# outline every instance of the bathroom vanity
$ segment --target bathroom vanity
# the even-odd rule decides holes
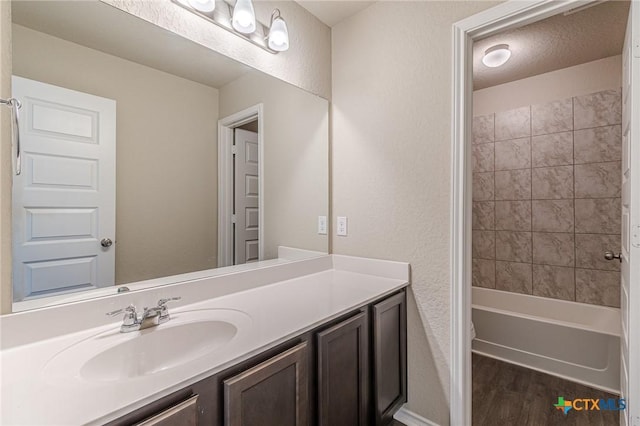
[[[2,317],[2,349],[0,355],[3,369],[1,422],[5,424],[218,425],[354,425],[387,424],[406,399],[406,289],[409,279],[409,264],[333,255],[323,256],[170,285]],[[141,309],[170,296],[182,296],[169,307],[171,319],[153,328],[121,334],[121,322],[102,313],[132,304]],[[50,322],[55,318],[59,328],[45,331],[31,326]],[[77,318],[87,318],[86,327],[77,324]],[[37,330],[26,336],[19,330]]]
[[[274,425],[355,425],[386,424],[406,399],[406,297],[403,289],[393,295],[359,308],[351,312],[225,370],[173,393],[110,423],[112,425],[142,424],[151,425]]]

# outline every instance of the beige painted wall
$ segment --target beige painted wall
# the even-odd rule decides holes
[[[264,133],[265,155],[264,163],[265,231],[265,258],[277,257],[277,245],[283,245],[319,251],[328,252],[328,236],[317,234],[318,215],[328,215],[328,172],[329,156],[328,123],[329,106],[326,100],[262,73],[252,72],[220,88],[220,117],[225,117],[260,103],[264,105]]]
[[[495,2],[458,2],[454,1],[402,2],[380,1],[336,26],[332,30],[332,179],[332,217],[346,215],[349,220],[349,236],[333,238],[334,253],[407,261],[411,263],[412,283],[409,310],[409,409],[441,425],[449,423],[450,299],[449,257],[451,109],[452,87],[452,23],[492,6]]]
[[[622,71],[622,60],[621,55],[614,56],[575,66],[546,73],[531,77],[475,91],[473,95],[473,116],[500,112],[523,106],[544,103],[550,101],[579,96],[604,90],[621,87]]]
[[[178,6],[167,1],[129,0],[101,0],[107,3],[212,49],[240,62],[328,99],[331,94],[331,31],[328,27],[294,1],[260,1],[254,2],[255,11],[257,20],[266,24],[270,23],[271,12],[276,8],[280,9],[282,17],[286,20],[290,38],[290,50],[274,55],[248,43],[234,34],[222,29]]]
[[[13,73],[20,76],[116,100],[117,104],[116,125],[117,129],[116,166],[117,183],[116,196],[116,280],[118,284],[215,267],[217,263],[217,142],[218,90],[17,25],[13,27]]]
[[[11,145],[10,110],[2,106],[0,110],[0,313],[7,313],[11,311],[12,300],[11,283],[11,264],[12,260],[11,251],[11,193],[12,171],[12,150]],[[11,71],[12,67],[11,48],[11,7],[10,2],[0,0],[0,97],[5,100],[11,96]]]

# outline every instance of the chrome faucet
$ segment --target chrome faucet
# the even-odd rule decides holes
[[[145,308],[139,321],[139,331],[150,327],[156,326],[160,324],[160,308],[155,307],[153,308]]]
[[[134,305],[129,305],[128,307],[114,311],[105,314],[109,316],[113,316],[124,312],[123,322],[119,331],[123,333],[140,330],[156,326],[165,322],[169,321],[170,317],[167,305],[169,301],[181,300],[181,297],[172,297],[174,298],[160,299],[156,307],[150,308],[145,307],[141,316],[139,316]]]

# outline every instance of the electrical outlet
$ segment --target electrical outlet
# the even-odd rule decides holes
[[[327,233],[327,217],[325,216],[318,216],[318,234],[322,235],[326,235]]]
[[[337,217],[337,235],[340,236],[347,236],[347,217],[339,217],[341,216]]]

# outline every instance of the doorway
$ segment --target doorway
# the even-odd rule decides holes
[[[263,131],[262,127],[263,105],[259,104],[219,120],[218,129],[218,177],[219,181],[218,206],[218,267],[235,265],[258,261],[263,258],[264,225],[264,200],[263,195],[264,181],[263,177],[264,159]]]
[[[508,2],[454,24],[454,116],[453,137],[452,258],[452,330],[451,424],[471,424],[471,297],[472,267],[472,181],[471,128],[473,84],[471,79],[473,43],[504,31],[517,28],[585,6],[585,2],[540,2],[523,4],[516,2]],[[637,282],[638,265],[628,263],[634,248],[633,244],[628,244],[629,250],[625,252],[624,241],[634,234],[630,232],[638,214],[631,199],[629,206],[628,219],[622,218],[622,275],[620,304],[621,342],[622,396],[627,399],[627,407],[632,406],[638,395],[638,376],[637,371],[640,361],[637,342],[630,331],[637,323],[639,301]],[[631,153],[638,149],[626,124],[636,124],[622,118],[622,158],[635,158]],[[630,99],[628,106],[621,108],[629,114],[637,96],[629,89],[633,79],[624,77],[622,100]],[[622,60],[634,75],[637,60],[632,60],[630,43],[627,43]],[[638,10],[632,6],[628,39],[632,39],[630,32],[637,32]],[[622,424],[632,424],[637,413],[622,411],[620,416]],[[630,164],[624,178],[630,188],[634,182]],[[638,190],[628,192],[634,195]]]

